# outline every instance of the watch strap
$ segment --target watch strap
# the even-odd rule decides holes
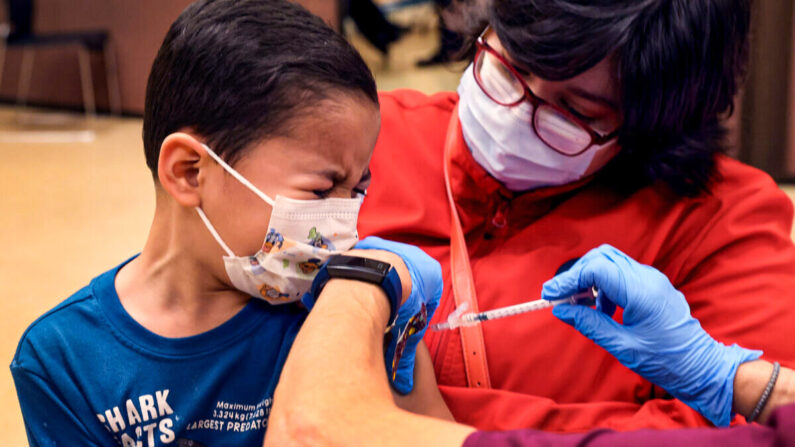
[[[310,291],[302,296],[302,302],[307,309],[311,310],[327,282],[333,278],[357,280],[377,285],[381,287],[390,303],[390,313],[387,328],[391,328],[394,324],[400,304],[400,299],[402,291],[402,284],[396,270],[387,263],[373,260],[382,269],[369,269],[365,267],[348,267],[335,264],[341,258],[358,258],[343,255],[334,255],[321,266],[313,281]],[[368,258],[359,258],[367,260]]]

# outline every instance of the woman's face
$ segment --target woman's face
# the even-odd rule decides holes
[[[611,57],[607,57],[590,69],[572,78],[561,81],[551,81],[535,76],[519,64],[504,48],[495,32],[491,31],[484,37],[488,44],[506,58],[523,77],[531,91],[540,98],[569,112],[602,135],[611,133],[620,127],[622,120],[620,110],[620,100],[617,82],[613,75],[613,65]]]

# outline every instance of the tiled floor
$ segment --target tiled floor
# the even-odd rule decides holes
[[[64,124],[58,116],[42,131],[40,126],[19,126],[17,110],[0,108],[0,235],[0,246],[5,250],[0,260],[0,358],[7,366],[23,331],[33,320],[85,284],[95,275],[113,266],[139,250],[144,241],[153,212],[154,197],[151,179],[142,154],[140,119],[100,118],[91,126],[69,117]],[[461,67],[438,67],[420,70],[413,68],[414,61],[432,53],[434,38],[432,20],[420,24],[418,30],[394,46],[387,60],[356,37],[354,41],[374,70],[381,89],[413,87],[429,92],[455,89]],[[8,367],[0,369],[0,446],[26,445],[24,431]],[[795,187],[788,191],[795,198]]]
[[[49,143],[8,143],[14,134],[6,130],[0,131],[0,244],[5,249],[0,261],[0,357],[4,365],[10,364],[16,344],[25,328],[37,317],[85,284],[94,276],[141,249],[153,212],[154,197],[151,179],[145,166],[140,141],[141,119],[100,119],[95,126],[96,137],[93,142]],[[9,369],[6,365],[0,371],[0,445],[15,446],[26,445],[24,430]],[[13,122],[13,110],[0,110],[0,123]],[[60,135],[49,134],[56,141]],[[72,137],[60,134],[61,140]],[[31,134],[27,138],[44,136]]]

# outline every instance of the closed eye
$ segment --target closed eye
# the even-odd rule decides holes
[[[561,99],[561,105],[570,113],[574,116],[582,121],[590,124],[598,120],[596,119],[598,118],[585,115],[578,111],[567,103],[564,99]]]
[[[328,198],[334,190],[334,187],[324,190],[313,190],[312,193],[316,195],[318,198],[323,199]],[[361,195],[365,196],[367,195],[367,191],[366,187],[358,186],[351,190],[357,195]]]
[[[356,187],[353,188],[353,192],[359,194],[366,196],[367,194],[367,189],[370,185],[372,180],[372,174],[369,168],[368,168],[363,175],[360,180]]]
[[[334,188],[335,187],[333,187],[323,190],[314,190],[311,192],[321,199],[324,199],[329,197]]]
[[[371,182],[372,175],[370,170],[368,168],[360,179],[358,184],[351,190],[356,196],[360,194],[366,196],[368,188]],[[324,199],[329,197],[336,187],[337,188],[342,181],[338,178],[330,179],[334,184],[333,186],[327,189],[317,189],[311,191],[319,198]]]

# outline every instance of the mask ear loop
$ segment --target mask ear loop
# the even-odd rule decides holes
[[[268,196],[262,192],[244,177],[235,170],[222,159],[211,149],[206,144],[202,144],[207,153],[232,176],[271,206],[274,206],[274,201]]]
[[[214,227],[210,222],[206,215],[200,207],[195,207],[196,210],[202,220],[209,231],[226,253],[230,257],[235,257],[234,253],[231,250],[224,242],[219,235]]]

